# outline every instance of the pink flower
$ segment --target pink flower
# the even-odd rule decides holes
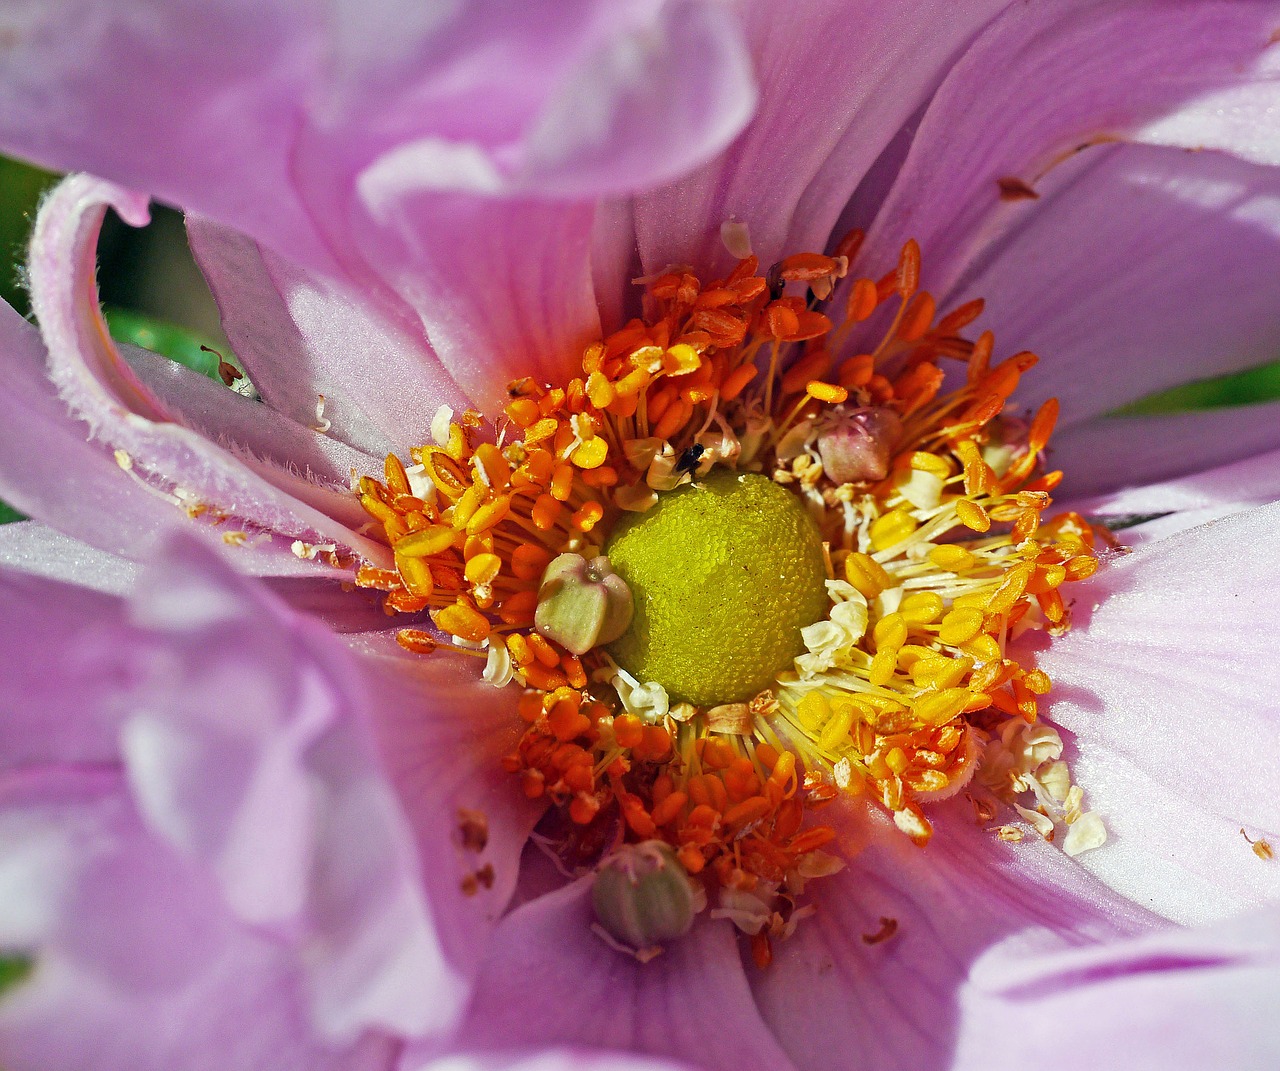
[[[1152,390],[1272,358],[1280,327],[1267,281],[1280,266],[1274,33],[1280,8],[1260,2],[725,5],[694,0],[454,5],[67,3],[0,15],[0,146],[46,165],[104,176],[69,178],[43,206],[29,264],[40,335],[8,309],[0,317],[9,388],[0,398],[0,496],[36,519],[1,529],[4,717],[0,722],[0,948],[34,956],[35,973],[0,1004],[0,1062],[11,1068],[457,1067],[466,1053],[523,1053],[552,1045],[642,1053],[713,1068],[1274,1066],[1280,872],[1245,840],[1280,836],[1274,599],[1279,430],[1272,406],[1120,421],[1103,414]],[[525,843],[537,813],[516,797],[496,763],[518,731],[512,700],[479,684],[470,659],[409,657],[392,642],[384,615],[334,580],[349,554],[388,565],[347,485],[427,437],[438,405],[496,410],[513,376],[567,380],[586,343],[625,320],[632,278],[686,262],[713,276],[729,265],[723,223],[743,223],[763,264],[867,226],[859,263],[892,264],[907,237],[925,249],[926,283],[945,308],[981,293],[999,339],[1047,355],[1032,384],[1063,405],[1054,463],[1068,474],[1062,506],[1098,516],[1157,518],[1121,533],[1136,550],[1076,587],[1075,629],[1039,655],[1056,684],[1051,712],[1111,841],[1077,862],[1034,837],[1008,844],[978,825],[962,796],[935,808],[933,843],[918,850],[876,812],[830,808],[851,865],[814,888],[817,910],[761,971],[743,966],[730,924],[708,920],[647,966],[613,954],[592,934],[586,886],[563,883]],[[232,342],[266,404],[258,405],[142,353],[118,354],[103,332],[92,286],[96,232],[107,206],[139,225],[151,196],[181,205]],[[512,1067],[627,1067],[628,1060],[561,1051]]]

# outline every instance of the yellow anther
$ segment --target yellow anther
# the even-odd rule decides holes
[[[803,696],[797,704],[797,715],[804,727],[811,730],[816,730],[827,719],[832,715],[831,704],[823,693],[819,691],[811,691]]]
[[[464,492],[455,505],[451,520],[453,527],[460,529],[464,529],[481,505],[487,493],[487,489],[481,484],[474,484]]]
[[[1012,568],[988,602],[988,609],[995,613],[1005,613],[1013,607],[1022,596],[1035,569],[1033,564],[1024,562]]]
[[[918,522],[906,510],[899,508],[882,515],[871,524],[869,530],[872,546],[877,552],[897,544],[911,536],[919,527]]]
[[[596,469],[605,462],[608,452],[608,445],[606,440],[598,435],[582,442],[571,454],[570,459],[577,467],[584,469]]]
[[[966,688],[951,688],[940,691],[929,693],[917,698],[913,706],[913,714],[926,725],[942,725],[959,715],[969,703],[972,693]]]
[[[691,345],[680,343],[666,350],[661,359],[663,370],[670,376],[682,376],[694,372],[700,367],[702,362],[698,353]]]
[[[451,527],[442,525],[432,525],[424,529],[406,535],[395,544],[396,557],[413,557],[422,558],[438,555],[453,546],[458,538],[459,533]]]
[[[468,521],[466,527],[467,532],[472,535],[492,529],[505,518],[510,509],[511,499],[510,495],[504,495],[483,505],[476,510]]]
[[[906,642],[908,630],[908,624],[905,618],[899,613],[893,613],[885,616],[875,624],[873,635],[878,649],[890,648],[895,652]]]
[[[921,591],[914,592],[903,599],[898,611],[910,625],[916,626],[930,624],[938,620],[942,615],[944,608],[943,598],[935,592]]]
[[[1001,658],[1001,652],[1000,645],[994,637],[985,634],[981,634],[961,645],[962,649],[967,653],[973,655],[982,662],[988,662],[995,661]]]
[[[845,573],[847,581],[867,599],[871,600],[895,585],[895,581],[881,565],[865,553],[854,552],[847,557],[845,563]]]
[[[604,409],[617,397],[613,384],[599,371],[593,371],[588,377],[586,383],[586,389],[589,400],[597,409]]]
[[[991,520],[985,509],[979,504],[967,499],[960,499],[956,504],[957,516],[965,526],[978,533],[985,533],[991,528]]]
[[[395,560],[400,577],[410,594],[423,598],[428,598],[432,595],[434,584],[430,568],[424,558],[404,555],[396,551]]]
[[[475,584],[490,584],[499,574],[502,562],[496,554],[490,553],[480,553],[469,559],[466,564],[464,574],[468,582]]]
[[[962,547],[950,544],[935,546],[929,553],[929,559],[932,564],[941,569],[958,574],[974,567],[980,561],[975,555]]]
[[[884,756],[886,766],[896,774],[901,774],[907,769],[909,762],[907,755],[900,747],[894,747]]]
[[[978,635],[982,627],[983,619],[983,612],[977,608],[964,607],[951,610],[942,620],[938,638],[945,645],[956,646],[965,643]]]
[[[831,404],[839,404],[844,402],[849,398],[848,390],[843,387],[818,381],[810,381],[806,387],[806,393],[817,400]]]
[[[948,478],[951,474],[951,467],[946,460],[939,456],[928,452],[916,451],[911,454],[909,464],[912,469],[930,473],[944,479]]]
[[[877,653],[874,657],[868,672],[868,676],[871,683],[877,686],[884,686],[893,678],[897,664],[896,650],[886,649]]]
[[[832,752],[848,741],[850,732],[855,720],[855,709],[851,704],[842,703],[835,706],[830,718],[823,727],[818,738],[819,747]]]
[[[511,468],[499,449],[494,444],[485,442],[476,448],[475,459],[477,467],[483,471],[485,479],[490,487],[504,488],[510,480]]]

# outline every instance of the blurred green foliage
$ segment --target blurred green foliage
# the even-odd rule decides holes
[[[212,379],[219,380],[220,352],[215,348],[214,341],[190,329],[166,322],[134,310],[116,307],[108,307],[103,310],[112,336],[118,342],[130,344],[162,355]]]
[[[1280,399],[1280,360],[1225,376],[1194,382],[1156,393],[1116,410],[1113,416],[1162,415],[1190,410],[1209,409],[1236,406]]]
[[[12,956],[0,956],[0,998],[7,991],[21,982],[30,975],[34,965],[28,958]]]

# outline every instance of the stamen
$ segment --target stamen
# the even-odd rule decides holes
[[[359,566],[356,584],[381,593],[387,614],[407,619],[396,640],[423,656],[443,648],[483,660],[486,682],[520,687],[521,740],[503,762],[527,797],[548,802],[547,839],[567,866],[602,866],[597,908],[607,940],[643,954],[686,929],[690,888],[749,937],[752,959],[762,967],[805,915],[803,887],[842,865],[823,850],[836,836],[811,813],[840,796],[867,795],[891,813],[898,830],[921,845],[931,837],[930,804],[966,790],[982,823],[1006,840],[1029,828],[1075,854],[1106,838],[1061,758],[1061,739],[1038,721],[1052,688],[1047,674],[1010,657],[1010,640],[1031,628],[1057,636],[1071,625],[1063,588],[1098,569],[1093,529],[1075,514],[1045,519],[1061,474],[1042,467],[1059,408],[1052,398],[1031,416],[1009,402],[1037,358],[1024,352],[992,365],[993,336],[961,337],[984,309],[979,299],[942,314],[921,281],[920,248],[911,240],[887,275],[848,274],[863,237],[851,231],[830,255],[798,252],[761,272],[740,224],[721,232],[744,255],[729,275],[706,283],[679,267],[644,280],[643,315],[585,349],[581,376],[559,386],[518,379],[496,419],[442,409],[432,422],[432,441],[386,461],[384,481],[362,478],[356,493],[396,567]],[[690,502],[712,503],[726,482],[779,494],[803,526],[725,501],[639,552],[631,536],[647,524],[656,532]],[[696,587],[693,564],[712,539],[730,548],[711,586]],[[894,920],[885,917],[867,944],[890,939]],[[963,362],[963,376],[949,389],[944,362]],[[655,878],[640,890],[637,867]]]

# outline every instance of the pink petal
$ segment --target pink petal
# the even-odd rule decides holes
[[[441,404],[461,409],[467,405],[423,339],[389,315],[380,315],[371,301],[361,304],[336,286],[306,273],[260,247],[254,240],[206,220],[188,215],[187,228],[191,247],[218,303],[225,333],[265,402],[306,427],[317,423],[316,407],[320,396],[324,398],[323,418],[332,425],[327,434],[377,457],[428,441],[431,418]]]
[[[117,756],[114,719],[107,716],[106,707],[128,680],[121,667],[102,657],[104,643],[127,644],[132,636],[118,599],[96,591],[0,569],[0,680],[4,681],[6,699],[0,725],[0,770],[57,763],[114,763]],[[30,528],[32,522],[0,527],[0,536],[8,537],[10,529]]]
[[[495,1054],[453,1054],[424,1062],[421,1057],[411,1052],[404,1057],[398,1067],[398,1071],[679,1071],[679,1067],[689,1067],[626,1054],[578,1049],[556,1048],[538,1052],[529,1051]]]
[[[1120,1071],[1165,1071],[1170,1068],[1230,1068],[1234,1071],[1268,1071],[1280,1062],[1280,1033],[1273,1014],[1276,989],[1280,982],[1280,921],[1272,908],[1200,930],[1177,930],[1085,950],[1045,954],[1013,944],[997,948],[976,964],[966,995],[955,1070],[1011,1071],[1032,1067],[1046,1071],[1065,1071],[1083,1067]]]
[[[1280,498],[1280,452],[1273,451],[1231,464],[1162,482],[1127,488],[1083,499],[1065,499],[1060,508],[1099,518],[1105,524],[1115,528],[1122,543],[1128,547],[1165,537],[1202,523],[1228,516],[1248,507],[1267,504]],[[1193,414],[1212,418],[1217,413]]]
[[[312,426],[295,421],[273,409],[227,389],[223,385],[180,364],[145,350],[126,345],[119,349],[131,369],[168,412],[185,426],[197,430],[209,441],[233,446],[238,452],[271,462],[280,469],[291,467],[328,486],[346,487],[351,481],[351,473],[382,475],[382,459],[351,447],[339,439],[317,432]],[[317,423],[313,406],[311,424]]]
[[[311,4],[299,1],[279,5],[170,3],[141,0],[109,5],[86,0],[61,0],[55,3],[32,3],[7,13],[6,26],[11,42],[0,59],[0,140],[9,154],[29,158],[57,171],[86,170],[237,226],[316,268],[334,263],[297,193],[290,170],[289,150],[296,137],[300,104],[312,84],[322,50],[321,22]]]
[[[421,877],[434,909],[445,922],[439,928],[447,955],[470,977],[478,968],[478,952],[509,901],[517,879],[521,852],[543,809],[524,800],[516,779],[501,768],[501,758],[514,750],[522,730],[513,689],[496,690],[479,678],[484,661],[439,653],[427,659],[409,655],[392,642],[385,646],[398,654],[382,654],[366,632],[352,640],[368,668],[370,696],[376,707],[374,725],[385,767],[412,826],[423,867]],[[487,830],[487,844],[476,851],[460,833],[467,815],[480,816]],[[479,873],[485,880],[469,880]]]
[[[606,946],[592,931],[589,883],[584,880],[517,908],[496,929],[468,1015],[458,1034],[477,1047],[501,1049],[551,1044],[581,1044],[694,1061],[710,1071],[782,1071],[791,1066],[755,1012],[731,926],[726,923],[702,924],[646,965]]]
[[[838,828],[842,853],[851,861],[841,874],[814,882],[810,890],[819,913],[801,922],[792,938],[775,946],[773,965],[751,977],[762,1015],[798,1067],[863,1070],[946,1067],[957,1033],[960,994],[971,965],[992,945],[1012,934],[1032,933],[1040,947],[1072,946],[1152,928],[1155,920],[1093,880],[1059,850],[1032,836],[1017,845],[1002,842],[976,822],[969,801],[959,798],[929,812],[936,829],[930,845],[922,851],[901,835],[882,814],[848,805],[823,811],[822,820]],[[884,918],[896,921],[896,930],[879,944],[867,941],[882,931]]]
[[[138,225],[146,218],[146,199],[82,175],[65,180],[43,203],[33,238],[30,269],[33,302],[49,352],[50,371],[56,385],[75,411],[88,421],[93,432],[143,471],[149,471],[197,501],[272,531],[313,542],[338,542],[377,562],[386,558],[386,550],[346,526],[363,523],[357,501],[344,490],[326,488],[265,462],[240,461],[179,423],[124,362],[108,336],[96,303],[94,260],[98,230],[107,206],[114,206],[126,220]]]
[[[860,181],[906,121],[930,96],[941,77],[976,31],[1004,5],[1004,0],[962,4],[807,0],[782,7],[746,4],[740,10],[762,89],[757,115],[727,151],[686,178],[637,200],[636,223],[645,271],[659,270],[670,264],[690,264],[710,272],[732,263],[720,242],[719,228],[729,218],[747,223],[754,250],[765,266],[789,252],[827,249],[836,223]]]
[[[1280,403],[1262,403],[1157,416],[1105,417],[1086,421],[1056,434],[1051,445],[1050,464],[1068,474],[1061,491],[1072,496],[1096,494],[1118,488],[1140,488],[1155,481],[1193,474],[1275,450],[1280,444]],[[1222,489],[1232,495],[1230,484]]]
[[[1073,426],[1160,389],[1265,363],[1280,350],[1280,318],[1259,280],[1280,272],[1280,170],[1222,154],[1136,145],[1098,147],[1051,171],[1038,185],[1042,200],[1029,203],[1016,231],[987,253],[993,260],[972,265],[957,299],[985,295],[988,312],[974,328],[991,328],[1004,352],[1030,348],[1044,360],[1024,378],[1021,391],[1031,398],[1058,397],[1062,405],[1061,433],[1065,439]],[[1114,454],[1082,462],[1084,484],[1166,475],[1242,456],[1252,443],[1280,444],[1273,427],[1271,437],[1226,434],[1203,459],[1161,438],[1165,466],[1131,468]],[[934,278],[932,265],[925,264],[926,283]]]
[[[0,566],[13,571],[65,582],[83,588],[117,595],[127,592],[136,580],[138,569],[137,563],[81,543],[37,521],[24,521],[0,525]]]
[[[1280,871],[1256,858],[1243,834],[1275,840],[1280,836],[1280,808],[1271,787],[1280,773],[1280,667],[1274,655],[1278,641],[1274,597],[1277,581],[1279,505],[1239,513],[1142,546],[1075,587],[1073,629],[1040,655],[1040,663],[1055,683],[1049,717],[1075,735],[1073,777],[1085,789],[1088,806],[1102,815],[1112,835],[1105,846],[1081,857],[1081,862],[1119,892],[1181,922],[1214,919],[1280,894]]]
[[[1081,147],[1123,140],[1199,148],[1199,136],[1183,142],[1181,134],[1202,134],[1207,126],[1178,128],[1177,116],[1188,112],[1205,118],[1204,103],[1218,93],[1245,92],[1261,107],[1275,104],[1278,91],[1267,50],[1277,15],[1268,5],[1181,2],[1176,4],[1012,5],[986,29],[948,76],[928,108],[907,158],[868,238],[864,253],[868,264],[894,263],[906,238],[916,237],[925,255],[926,285],[941,297],[950,294],[964,272],[992,253],[996,242],[1042,209],[1040,201],[1002,198],[998,179],[1018,179],[1038,190],[1055,167],[1072,158]],[[1243,150],[1257,141],[1257,129],[1219,120],[1215,146]]]
[[[392,286],[417,313],[431,345],[458,386],[484,412],[496,415],[509,400],[508,383],[527,374],[542,382],[562,382],[581,370],[582,349],[602,333],[592,285],[590,257],[593,210],[588,204],[559,205],[481,198],[472,195],[414,191],[417,162],[396,160],[362,177],[359,217],[360,246],[365,258],[379,265]]]
[[[234,928],[209,885],[165,845],[149,837],[109,776],[81,774],[44,777],[41,791],[26,791],[26,802],[11,792],[0,793],[0,941],[8,948],[39,946],[35,973],[0,1004],[0,1060],[12,1071],[252,1071],[267,1066],[288,1071],[367,1071],[390,1066],[392,1047],[386,1039],[370,1034],[354,1047],[336,1047],[313,1038],[296,970],[277,941]]]

